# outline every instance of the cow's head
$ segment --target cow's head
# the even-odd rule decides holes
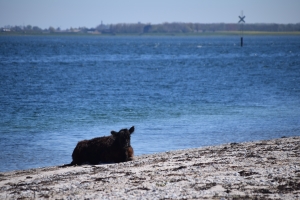
[[[111,131],[111,133],[114,137],[119,146],[119,147],[126,148],[130,146],[130,141],[131,135],[134,131],[134,126],[132,126],[129,130],[127,129],[122,129],[118,132],[114,131]]]

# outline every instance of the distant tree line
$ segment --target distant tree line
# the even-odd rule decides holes
[[[143,23],[131,24],[122,23],[110,25],[109,30],[112,33],[171,33],[186,33],[205,32],[209,32],[232,31],[238,31],[242,30],[247,31],[253,31],[274,32],[291,32],[300,31],[300,23],[294,24],[248,24],[226,23],[213,23],[209,24],[197,23],[166,23],[153,25],[149,24],[141,24]]]
[[[108,25],[102,24],[102,23],[94,28],[78,27],[80,28],[70,28],[62,31],[59,27],[55,28],[51,26],[46,29],[42,29],[36,26],[26,25],[28,26],[7,26],[0,28],[1,33],[2,32],[33,33],[73,33],[110,34],[132,34],[155,33],[175,34],[178,33],[203,33],[207,32],[238,31],[242,30],[245,31],[270,32],[300,32],[300,23],[294,24],[271,24],[257,23],[253,24],[223,23],[183,23],[176,22],[172,23],[153,24],[135,23],[121,23]]]

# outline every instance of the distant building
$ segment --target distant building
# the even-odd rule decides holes
[[[8,28],[2,28],[1,31],[4,32],[9,32],[12,31]]]
[[[101,34],[99,31],[94,28],[90,28],[92,29],[87,29],[87,33],[92,34]]]
[[[96,30],[100,33],[110,33],[110,26],[108,25],[103,24],[102,20],[101,23],[101,24],[96,27]]]

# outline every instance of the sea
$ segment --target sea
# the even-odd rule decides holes
[[[202,37],[190,36],[185,37],[109,36],[0,36],[0,172],[61,165],[72,162],[72,152],[78,141],[98,137],[109,136],[111,131],[135,126],[135,131],[131,137],[131,143],[136,155],[150,154],[181,149],[195,148],[220,144],[262,140],[300,135],[300,36],[245,36],[244,45],[240,47],[240,36],[208,36]]]

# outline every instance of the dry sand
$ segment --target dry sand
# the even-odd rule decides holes
[[[75,166],[63,168],[55,167],[0,173],[0,199],[88,199],[256,199],[300,199],[300,136],[263,141],[242,143],[234,143],[202,148],[174,151],[157,154],[140,156],[136,157],[134,161],[116,164]]]

